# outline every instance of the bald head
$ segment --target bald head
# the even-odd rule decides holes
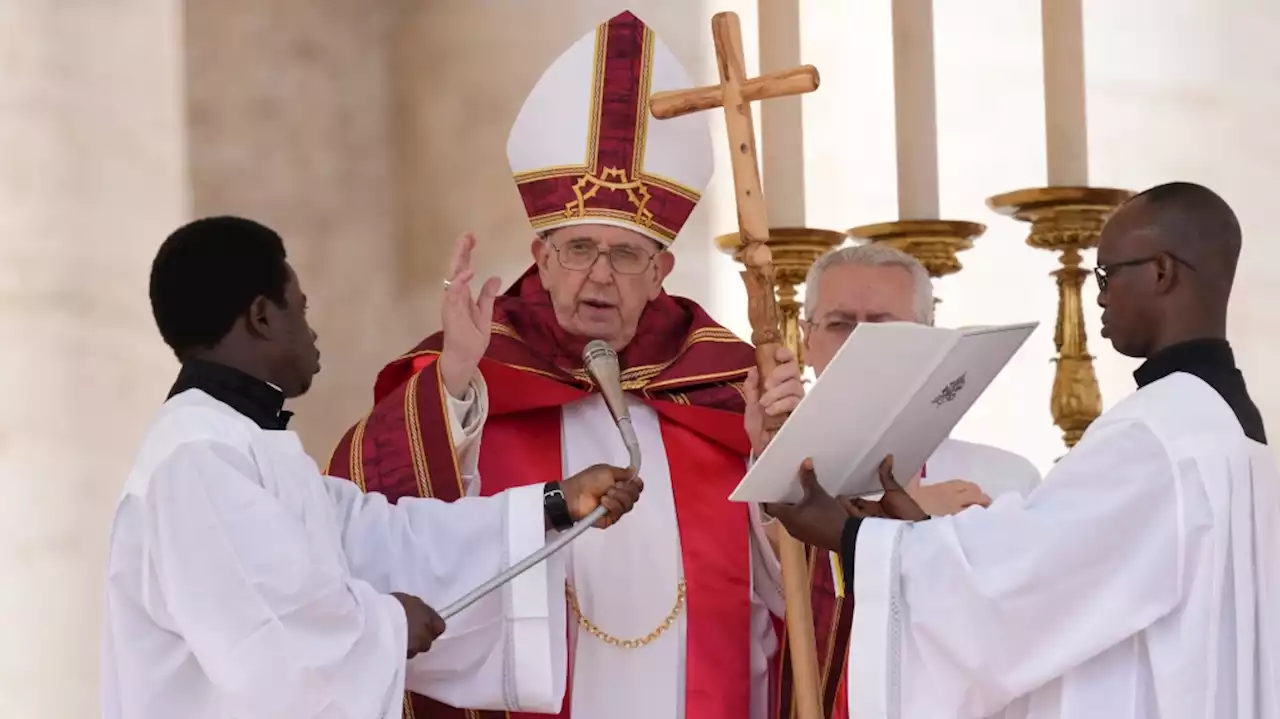
[[[1174,182],[1153,187],[1132,198],[1122,209],[1122,214],[1132,212],[1136,221],[1144,224],[1158,245],[1200,271],[1205,282],[1225,283],[1228,289],[1234,277],[1241,248],[1241,229],[1236,215],[1223,198],[1204,186],[1186,182]]]
[[[1100,284],[1099,303],[1103,308],[1104,335],[1111,339],[1118,352],[1143,358],[1170,344],[1188,339],[1224,336],[1228,301],[1241,249],[1241,229],[1234,212],[1222,198],[1209,189],[1193,183],[1177,182],[1156,186],[1130,199],[1109,219],[1100,236],[1097,259]]]

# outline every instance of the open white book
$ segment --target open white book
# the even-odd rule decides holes
[[[729,498],[737,502],[796,502],[802,498],[797,471],[804,458],[812,458],[820,484],[832,495],[861,496],[881,491],[876,469],[886,455],[894,454],[894,475],[903,485],[917,472],[1030,335],[1039,323],[947,329],[909,323],[860,323]]]

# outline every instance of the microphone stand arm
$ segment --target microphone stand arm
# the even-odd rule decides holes
[[[605,516],[608,510],[600,504],[584,518],[536,551],[497,575],[441,611],[439,616],[447,620],[562,549]],[[641,462],[640,444],[625,404],[617,378],[618,374],[616,354],[606,345],[597,341],[588,345],[588,352],[602,353],[607,356],[605,360],[606,367],[601,371],[591,354],[587,354],[585,364],[601,387],[629,455],[628,473],[631,479],[637,478]],[[611,360],[612,367],[606,365]]]

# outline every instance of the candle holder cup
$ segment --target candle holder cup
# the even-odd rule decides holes
[[[963,267],[958,256],[959,252],[971,249],[975,240],[985,233],[986,227],[981,223],[953,220],[899,220],[901,221],[857,226],[846,231],[846,235],[858,241],[885,244],[909,254],[921,263],[932,278],[936,279],[959,272]],[[935,297],[935,304],[942,301]]]
[[[800,368],[804,368],[803,345],[800,329],[800,315],[801,305],[797,298],[799,286],[803,285],[810,268],[819,257],[843,243],[846,238],[844,234],[836,231],[798,227],[769,228],[769,236],[765,243],[771,252],[774,269],[783,345],[795,352]],[[741,243],[737,232],[715,237],[715,243],[720,250],[740,261]]]

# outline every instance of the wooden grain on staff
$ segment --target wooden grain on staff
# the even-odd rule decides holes
[[[750,102],[810,92],[818,88],[818,71],[809,65],[747,80],[739,20],[735,13],[719,13],[712,18],[712,31],[719,68],[720,85],[660,93],[650,98],[650,111],[661,120],[722,106],[731,147],[732,167],[742,246],[736,255],[746,268],[741,274],[748,293],[748,309],[760,383],[776,366],[776,352],[782,345],[771,253],[767,244],[769,224],[761,185]],[[811,582],[804,545],[784,531],[780,531],[779,553],[782,566],[788,642],[792,669],[795,708],[799,719],[823,719],[811,601]],[[765,430],[772,435],[786,417],[765,417]]]

